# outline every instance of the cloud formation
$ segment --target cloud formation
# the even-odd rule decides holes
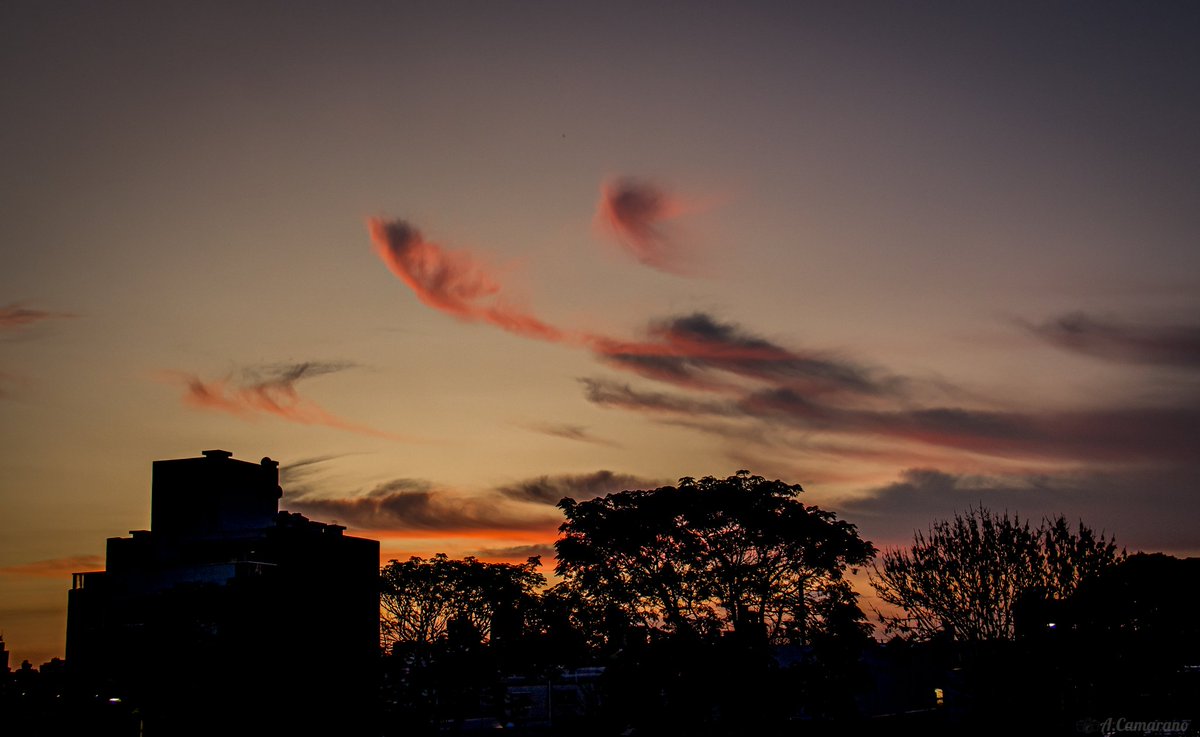
[[[54,319],[70,318],[76,316],[71,313],[49,311],[29,308],[18,302],[14,302],[4,306],[0,307],[0,331],[14,331],[23,329],[39,322]]]
[[[310,496],[289,499],[288,505],[293,509],[324,519],[333,519],[343,524],[360,529],[386,531],[394,534],[405,532],[434,532],[446,534],[499,530],[543,532],[554,529],[561,521],[557,514],[528,505],[513,504],[502,495],[494,494],[475,496],[437,489],[427,481],[416,479],[397,479],[379,485],[364,495],[334,498]]]
[[[704,400],[673,394],[668,394],[635,389],[628,384],[605,379],[593,378],[582,378],[578,380],[584,388],[585,396],[588,401],[601,406],[646,412],[688,415],[733,416],[740,413],[733,403]]]
[[[534,423],[526,426],[529,430],[554,437],[597,445],[616,448],[621,446],[616,442],[596,436],[585,426],[566,423]]]
[[[1021,323],[1033,334],[1062,349],[1109,361],[1131,364],[1172,366],[1200,370],[1200,325],[1140,325],[1095,317],[1082,313],[1073,313],[1039,324]]]
[[[376,252],[394,274],[410,287],[419,299],[427,305],[465,321],[487,323],[518,335],[554,342],[563,342],[567,338],[562,331],[526,312],[503,302],[500,283],[477,257],[465,251],[450,251],[424,238],[420,232],[406,221],[371,218],[368,224]]]
[[[1106,468],[1187,464],[1200,456],[1200,403],[1189,388],[1166,404],[1098,400],[1089,408],[1021,407],[1011,399],[990,397],[940,381],[913,381],[834,354],[792,349],[704,311],[652,320],[634,340],[556,326],[528,312],[507,308],[500,283],[468,253],[450,253],[426,240],[406,222],[374,220],[371,233],[381,257],[424,303],[464,320],[492,324],[513,333],[588,350],[604,365],[652,383],[651,389],[599,376],[580,379],[586,399],[595,405],[645,414],[656,421],[695,429],[723,438],[732,446],[768,447],[786,453],[802,447],[806,458],[818,453],[825,462],[859,459],[860,444],[876,466],[899,462],[907,455],[954,468],[983,460],[983,465],[1101,464]],[[1045,341],[1076,352],[1115,362],[1193,368],[1200,366],[1200,327],[1135,325],[1077,314],[1025,328]],[[641,262],[662,268],[671,266],[671,242],[662,224],[679,212],[679,204],[655,187],[628,179],[605,185],[597,217]],[[581,427],[545,426],[538,431],[591,442]],[[541,491],[547,502],[561,491],[551,484]],[[671,393],[652,387],[666,384]]]
[[[1200,407],[1143,407],[1066,411],[1020,412],[948,407],[876,410],[841,407],[812,400],[786,387],[749,393],[736,400],[714,400],[639,390],[621,383],[595,378],[582,380],[586,398],[596,405],[654,414],[754,421],[802,430],[870,435],[999,457],[1113,462],[1130,461],[1181,461],[1200,457],[1200,438],[1193,429],[1200,426]]]
[[[333,414],[299,394],[295,385],[304,379],[338,372],[351,368],[354,364],[343,362],[310,362],[269,365],[244,369],[239,378],[228,377],[206,381],[193,374],[181,372],[167,372],[163,375],[170,381],[184,385],[184,404],[195,408],[225,412],[244,419],[254,419],[259,416],[266,415],[305,425],[320,425],[365,435],[395,440],[410,441],[415,439],[347,421]]]
[[[1080,520],[1092,528],[1119,534],[1118,543],[1137,549],[1140,545],[1167,546],[1183,555],[1200,552],[1200,537],[1191,521],[1200,516],[1200,495],[1180,492],[1197,488],[1200,472],[1183,464],[1156,468],[1135,468],[1119,471],[1072,471],[996,474],[955,474],[934,468],[905,469],[897,481],[870,490],[862,497],[841,502],[838,510],[857,522],[865,535],[883,544],[898,545],[910,543],[914,530],[925,530],[932,522],[981,504],[994,510],[1008,510],[1037,521],[1044,516],[1066,515],[1071,523]]]
[[[690,271],[679,243],[669,232],[668,221],[684,213],[686,209],[679,200],[653,184],[629,178],[621,178],[602,184],[595,222],[598,229],[613,236],[618,243],[640,263],[665,272],[683,275]]]
[[[720,374],[784,385],[809,394],[844,393],[871,395],[899,392],[903,383],[897,378],[877,378],[869,371],[850,362],[819,355],[796,352],[748,332],[734,323],[724,322],[705,312],[696,312],[652,322],[647,331],[649,340],[620,344],[614,343],[595,346],[606,363],[651,379],[694,389],[724,390],[732,387]]]
[[[450,251],[428,240],[408,221],[373,218],[368,223],[375,251],[388,267],[426,305],[464,321],[489,324],[516,335],[590,350],[614,367],[684,386],[715,389],[726,384],[711,374],[721,372],[748,378],[786,380],[811,391],[846,391],[874,393],[882,387],[862,368],[819,356],[798,354],[702,312],[652,322],[643,339],[629,340],[593,332],[563,328],[504,301],[503,286],[479,258],[465,251]]]
[[[0,339],[6,342],[21,340],[32,334],[27,331],[35,324],[50,320],[76,317],[73,313],[48,311],[26,307],[21,302],[14,302],[0,307]],[[15,387],[30,384],[29,379],[21,374],[0,370],[0,399],[7,399],[13,396]]]
[[[546,566],[555,557],[556,551],[552,543],[529,544],[501,547],[480,548],[472,554],[481,559],[496,562],[523,562],[532,557],[540,557]]]
[[[632,475],[601,470],[583,474],[549,474],[473,492],[440,487],[424,479],[400,478],[379,484],[365,493],[330,494],[317,491],[308,485],[284,486],[286,507],[323,520],[334,520],[351,527],[393,536],[421,536],[434,534],[449,536],[488,537],[506,533],[551,537],[563,518],[553,506],[565,496],[586,499],[620,490],[658,487],[661,482]],[[309,468],[325,459],[311,459]]]
[[[516,500],[555,505],[563,498],[570,497],[581,501],[625,490],[638,489],[652,489],[664,484],[660,481],[604,470],[575,475],[546,475],[516,483],[498,487],[497,491],[503,495]]]

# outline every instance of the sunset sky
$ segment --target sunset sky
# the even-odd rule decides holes
[[[62,656],[70,572],[102,568],[105,538],[148,527],[151,462],[217,448],[282,463],[285,507],[381,540],[384,559],[442,552],[504,561],[546,552],[560,520],[555,501],[744,470],[804,485],[806,501],[836,510],[880,546],[902,544],[931,521],[980,503],[1035,518],[1058,512],[1114,534],[1129,549],[1200,555],[1200,5],[1185,2],[605,3],[529,2],[17,2],[0,5],[0,249],[0,629],[16,662]]]

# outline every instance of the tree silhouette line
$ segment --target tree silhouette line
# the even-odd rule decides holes
[[[802,487],[741,472],[727,478],[686,478],[658,489],[624,491],[582,501],[564,499],[552,582],[538,556],[516,564],[437,556],[389,562],[379,570],[380,667],[376,682],[375,713],[353,719],[373,736],[455,734],[494,729],[529,735],[1103,734],[1115,724],[1170,723],[1154,734],[1193,734],[1200,700],[1200,618],[1195,617],[1200,560],[1121,551],[1113,538],[1059,515],[1036,523],[979,506],[933,522],[906,547],[878,551],[849,521],[801,501]],[[61,660],[38,669],[26,665],[0,679],[0,714],[22,734],[137,734],[136,705],[91,699],[92,687],[72,682]],[[869,617],[851,580],[868,580],[883,606]],[[206,619],[204,600],[190,605],[198,621]]]
[[[836,514],[800,502],[801,487],[741,472],[728,478],[683,478],[676,486],[626,491],[584,501],[563,498],[554,585],[548,587],[537,556],[517,565],[435,557],[388,563],[380,576],[386,677],[384,725],[396,725],[395,733],[465,731],[493,722],[530,733],[595,734],[774,734],[803,729],[810,734],[910,730],[933,734],[980,733],[1071,734],[1118,708],[1176,715],[1200,693],[1185,668],[1200,655],[1194,616],[1163,617],[1174,595],[1164,576],[1196,583],[1196,560],[1125,554],[1112,538],[1058,515],[1035,525],[1014,515],[975,507],[916,533],[911,547],[881,552]],[[887,642],[879,642],[848,578],[863,569],[885,608],[875,613]],[[1120,687],[1135,677],[1126,669],[1103,669],[1100,652],[1120,658],[1159,685],[1155,694]],[[544,692],[532,713],[518,702],[532,684]],[[571,696],[557,713],[541,702]],[[1159,582],[1131,591],[1130,580]]]

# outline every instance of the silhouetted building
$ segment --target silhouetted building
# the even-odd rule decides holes
[[[10,654],[7,650],[2,634],[0,634],[0,674],[7,674],[9,671],[9,660]]]
[[[197,458],[156,461],[153,465],[151,528],[107,540],[107,571],[75,573],[68,606],[67,661],[73,674],[113,697],[137,704],[145,720],[145,735],[317,733],[356,734],[366,729],[374,701],[378,651],[379,542],[345,535],[343,526],[315,522],[279,509],[278,463],[267,458],[257,464],[233,459],[228,451],[212,450]]]

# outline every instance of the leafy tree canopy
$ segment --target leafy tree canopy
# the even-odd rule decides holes
[[[443,553],[428,559],[413,557],[403,562],[393,560],[381,569],[381,639],[386,647],[401,643],[430,644],[447,636],[452,627],[467,628],[481,639],[490,638],[500,623],[511,619],[536,596],[536,590],[545,585],[545,577],[537,571],[541,567],[540,557],[530,557],[525,564],[484,563],[474,558],[450,559]]]
[[[556,572],[602,609],[618,610],[632,623],[667,632],[705,634],[728,630],[766,636],[773,641],[805,642],[833,625],[859,627],[862,618],[853,590],[843,576],[848,568],[864,564],[874,556],[873,545],[860,539],[854,525],[837,519],[835,514],[799,502],[800,487],[742,472],[727,478],[681,479],[678,486],[620,492],[583,502],[565,498],[559,505],[566,517],[556,544],[558,563]]]

